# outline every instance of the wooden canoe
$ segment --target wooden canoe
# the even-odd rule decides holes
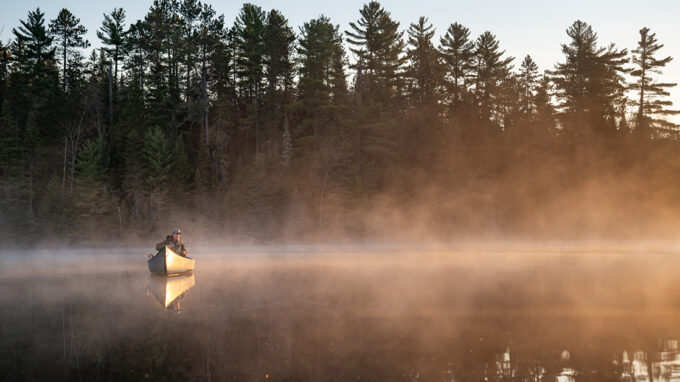
[[[194,271],[195,264],[195,260],[189,257],[180,256],[167,246],[166,246],[164,250],[159,251],[155,256],[148,260],[148,266],[151,273],[158,274],[176,274],[190,272]]]
[[[151,275],[149,276],[148,287],[148,291],[155,296],[158,301],[167,309],[187,291],[195,285],[195,277],[193,273],[188,273],[175,276]]]

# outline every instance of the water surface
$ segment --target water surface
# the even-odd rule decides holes
[[[182,278],[154,278],[147,273],[145,250],[87,251],[43,251],[0,254],[0,380],[57,381],[61,380],[114,381],[123,380],[274,381],[478,381],[482,380],[559,381],[680,381],[680,278],[680,261],[675,254],[654,253],[422,251],[304,251],[235,249],[222,252],[196,252],[196,273]]]

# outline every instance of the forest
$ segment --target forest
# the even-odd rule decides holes
[[[615,43],[599,40],[594,27],[580,19],[565,27],[561,61],[541,70],[530,56],[510,57],[491,30],[475,36],[455,19],[445,31],[436,31],[424,15],[405,27],[376,1],[367,2],[356,14],[356,21],[340,27],[324,15],[293,27],[282,13],[247,3],[226,18],[199,0],[154,0],[142,20],[127,20],[125,9],[117,8],[102,16],[96,49],[84,37],[87,31],[76,14],[64,8],[56,15],[45,15],[39,8],[29,12],[0,48],[0,227],[4,245],[134,243],[147,241],[177,226],[201,240],[265,243],[281,242],[440,241],[500,238],[672,238],[680,215],[680,189],[676,183],[680,167],[680,144],[669,89],[676,85],[663,80],[663,68],[672,60],[651,28],[631,25],[632,39]]]

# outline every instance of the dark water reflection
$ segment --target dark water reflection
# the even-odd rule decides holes
[[[361,380],[384,381],[680,381],[680,308],[679,259],[669,254],[443,253],[387,254],[368,253],[308,255],[247,253],[197,255],[196,273],[181,279],[150,278],[141,254],[44,254],[0,255],[0,380],[91,380],[332,381]]]

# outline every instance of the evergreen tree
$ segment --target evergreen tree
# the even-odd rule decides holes
[[[509,73],[501,79],[498,88],[498,92],[494,107],[495,111],[495,119],[501,127],[503,131],[508,131],[514,127],[521,118],[522,98],[522,91],[521,80],[519,76],[513,73]]]
[[[536,86],[535,99],[536,112],[535,121],[536,125],[545,129],[551,130],[555,128],[555,113],[554,106],[551,99],[552,88],[549,74],[543,74],[538,81],[538,85]]]
[[[298,43],[299,77],[298,88],[299,98],[298,102],[301,120],[296,133],[302,135],[315,134],[330,124],[338,110],[336,106],[343,101],[346,88],[344,65],[344,51],[342,45],[342,37],[339,31],[339,26],[334,26],[327,17],[321,16],[305,23],[301,29],[301,33]]]
[[[448,79],[447,83],[450,100],[450,105],[455,109],[463,102],[463,98],[468,89],[468,81],[473,71],[474,44],[469,39],[470,34],[469,29],[458,23],[454,23],[449,26],[445,35],[440,40],[441,48],[441,53],[448,67]]]
[[[58,116],[59,106],[57,98],[58,73],[55,66],[55,49],[52,45],[53,40],[50,36],[45,25],[44,13],[38,8],[34,11],[29,11],[27,21],[20,20],[21,26],[12,30],[15,37],[12,47],[13,57],[17,67],[10,80],[12,104],[21,126],[26,124],[29,111],[33,110],[35,123],[41,129],[37,129],[37,136],[43,135],[53,137],[58,130],[48,128],[55,124]]]
[[[293,66],[292,57],[296,37],[292,29],[288,24],[288,20],[277,10],[273,10],[268,13],[264,36],[264,63],[268,85],[268,90],[271,95],[280,92],[287,93],[292,85]]]
[[[498,124],[503,124],[503,118],[496,107],[500,96],[500,83],[509,76],[513,57],[503,57],[506,52],[499,49],[499,43],[494,35],[487,31],[478,37],[475,43],[475,91],[476,105],[478,108],[478,115],[482,121],[492,121]]]
[[[194,94],[192,86],[194,85],[193,79],[195,72],[197,59],[196,48],[198,34],[202,32],[206,28],[201,28],[199,17],[201,15],[202,5],[198,0],[181,0],[179,8],[179,13],[183,21],[184,44],[180,47],[178,54],[182,57],[186,72],[185,77],[185,99],[190,99]]]
[[[264,43],[265,23],[266,17],[265,13],[260,7],[246,3],[240,11],[234,25],[237,36],[238,52],[238,63],[240,70],[241,85],[247,98],[252,99],[257,97],[262,86],[264,75],[263,59],[264,51]]]
[[[149,27],[141,20],[139,20],[130,26],[128,30],[127,29],[123,45],[125,51],[129,53],[128,59],[125,63],[125,67],[133,74],[132,76],[137,79],[140,89],[145,89],[146,80],[146,73],[145,69],[148,63],[148,56],[147,47],[149,39]]]
[[[87,141],[79,151],[76,167],[76,172],[79,178],[89,184],[92,184],[105,181],[107,177],[108,163],[107,156],[102,141]]]
[[[296,38],[291,27],[288,25],[288,21],[278,10],[273,10],[268,13],[264,37],[264,63],[267,81],[267,90],[268,108],[273,111],[271,113],[273,125],[278,125],[281,121],[281,112],[285,105],[289,104],[291,100],[291,93],[293,81],[293,61],[294,43]],[[278,137],[281,131],[277,129],[271,132],[272,135]]]
[[[306,22],[301,29],[301,35],[298,42],[298,50],[300,66],[299,70],[300,76],[299,88],[301,92],[301,96],[306,98],[321,97],[325,99],[337,98],[346,91],[346,75],[344,69],[345,55],[339,30],[339,26],[332,24],[328,18],[322,15],[318,18]]]
[[[534,113],[536,109],[535,100],[535,94],[538,83],[538,66],[528,54],[521,63],[519,76],[520,96],[520,112],[526,116],[529,116]]]
[[[80,19],[76,18],[69,10],[63,8],[59,13],[56,19],[53,19],[50,24],[50,32],[54,39],[58,44],[62,59],[62,80],[63,92],[66,93],[68,79],[67,78],[67,70],[69,66],[68,58],[69,54],[74,54],[73,50],[81,48],[83,49],[89,47],[89,42],[82,37],[88,31],[84,26],[80,24]]]
[[[50,36],[45,26],[44,13],[38,8],[34,11],[29,11],[27,21],[20,20],[21,26],[12,30],[15,36],[14,47],[13,51],[20,66],[19,70],[29,73],[35,78],[39,78],[43,77],[47,67],[54,61],[55,53],[55,49],[52,45],[53,40]]]
[[[342,43],[342,39],[338,31],[339,28],[336,26],[335,34],[338,40],[338,43],[333,45],[334,46],[330,69],[327,77],[331,86],[331,93],[334,104],[339,105],[345,103],[347,92],[347,85],[345,68],[347,63],[345,52]]]
[[[109,14],[104,14],[104,19],[100,28],[97,32],[97,36],[105,47],[104,49],[109,56],[113,60],[114,70],[113,76],[114,84],[118,84],[118,64],[125,53],[127,32],[125,30],[125,11],[121,8],[116,8]]]
[[[402,39],[403,33],[398,31],[399,23],[391,18],[390,14],[376,1],[371,1],[360,10],[361,18],[356,22],[350,22],[351,30],[345,32],[348,37],[347,42],[355,47],[349,49],[357,56],[356,64],[352,66],[361,73],[366,82],[365,89],[369,100],[382,102],[393,99],[400,95],[401,73],[406,57],[402,54],[405,46]]]
[[[252,4],[245,3],[240,11],[235,22],[234,27],[238,49],[237,57],[239,84],[244,100],[252,107],[254,114],[253,123],[255,132],[255,153],[260,152],[260,119],[261,95],[264,79],[264,42],[266,15],[261,8]]]
[[[163,127],[170,131],[170,124],[173,120],[176,109],[173,105],[173,100],[171,96],[171,89],[170,58],[168,54],[171,48],[170,41],[170,27],[172,19],[173,3],[166,0],[155,0],[142,22],[141,27],[146,30],[147,39],[143,43],[149,61],[148,90],[147,94],[150,122],[155,125]]]
[[[212,64],[217,56],[220,45],[225,36],[224,29],[224,16],[216,17],[215,12],[210,6],[204,5],[199,15],[199,20],[202,26],[203,26],[195,37],[199,47],[199,56],[201,68],[201,91],[200,106],[204,130],[203,134],[206,146],[209,142],[210,135],[209,130],[209,89],[212,82],[210,74],[218,70],[216,65]]]
[[[432,107],[438,102],[438,93],[443,73],[443,67],[440,61],[439,54],[432,42],[435,31],[431,24],[427,25],[427,18],[421,16],[417,24],[411,24],[408,30],[408,43],[407,56],[410,62],[408,73],[411,80],[411,96],[416,105]]]
[[[655,117],[680,113],[680,111],[667,109],[667,107],[672,106],[672,102],[666,98],[670,95],[667,89],[675,87],[677,83],[665,83],[659,82],[652,77],[656,74],[661,74],[661,70],[673,59],[669,56],[659,59],[654,56],[664,45],[658,43],[655,33],[650,33],[650,29],[645,27],[640,30],[640,39],[636,48],[632,52],[632,61],[636,68],[630,74],[637,79],[634,83],[630,85],[630,89],[638,93],[638,98],[633,102],[637,109],[636,118],[636,130],[643,131],[648,128],[661,127],[677,127],[677,125],[666,120]]]
[[[587,130],[597,128],[603,130],[613,130],[615,126],[615,105],[624,95],[624,80],[623,76],[627,71],[623,66],[626,62],[627,50],[619,50],[612,44],[606,48],[597,46],[598,36],[587,23],[577,20],[566,31],[571,40],[570,44],[562,44],[562,51],[565,56],[565,62],[557,64],[551,75],[557,91],[556,96],[560,102],[558,106],[563,120],[568,126],[573,134],[577,134],[576,127]]]

